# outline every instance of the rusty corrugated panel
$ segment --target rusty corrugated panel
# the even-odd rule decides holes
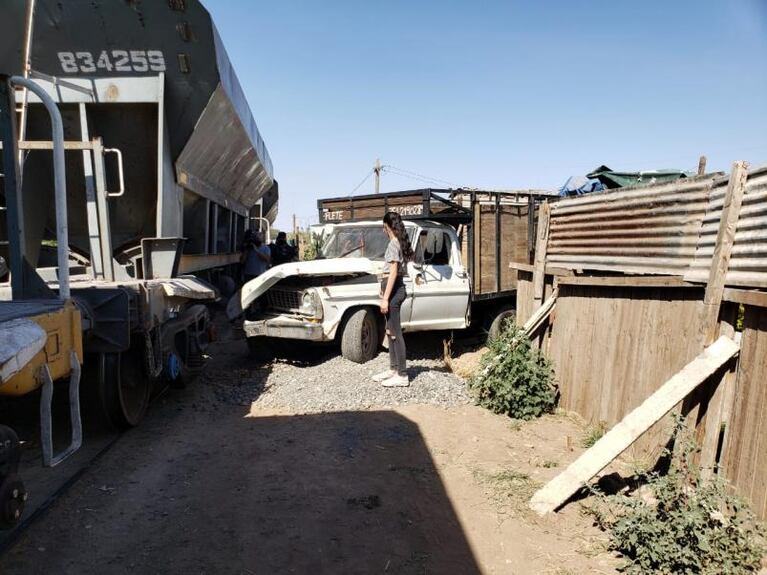
[[[549,240],[546,265],[571,269],[584,269],[646,274],[683,275],[694,259],[698,237],[708,204],[713,177],[689,179],[679,183],[629,188],[564,200],[552,206]]]
[[[749,172],[733,248],[725,283],[732,286],[767,287],[767,166]],[[715,247],[727,184],[727,178],[721,178],[712,191],[710,204],[703,222],[694,261],[685,275],[687,281],[707,282]]]

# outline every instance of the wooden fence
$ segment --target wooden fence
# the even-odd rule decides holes
[[[560,201],[540,210],[534,262],[512,262],[518,274],[517,311],[520,325],[557,289],[556,305],[546,325],[535,335],[537,342],[554,363],[561,395],[561,406],[593,422],[617,423],[721,334],[728,335],[741,343],[738,360],[705,383],[676,411],[683,410],[697,430],[703,465],[725,475],[763,518],[767,518],[767,292],[759,290],[767,287],[767,168],[747,172],[745,164],[737,162],[730,176],[701,177],[670,184],[625,189]],[[655,425],[631,448],[630,457],[653,460],[671,438],[668,418]],[[737,328],[739,312],[744,326]]]

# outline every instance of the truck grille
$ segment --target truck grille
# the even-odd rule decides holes
[[[271,308],[290,311],[298,311],[301,307],[301,294],[299,291],[279,289],[272,288],[266,292],[268,306]]]

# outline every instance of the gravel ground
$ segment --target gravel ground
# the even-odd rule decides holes
[[[214,387],[216,398],[226,403],[247,406],[252,404],[254,409],[264,409],[304,414],[365,409],[373,407],[394,406],[409,404],[433,404],[447,407],[472,403],[465,382],[447,370],[441,357],[435,355],[443,347],[439,335],[420,335],[418,342],[410,337],[408,367],[411,383],[408,388],[385,388],[369,379],[374,375],[388,368],[388,353],[384,350],[373,360],[365,364],[357,364],[344,359],[336,349],[297,343],[290,355],[263,363],[254,359],[251,363],[224,373],[217,370],[207,370],[205,375],[206,383]],[[231,345],[244,347],[245,343],[232,338]]]
[[[244,342],[223,323],[220,340],[209,347],[210,360],[203,375],[184,389],[171,389],[157,398],[142,425],[127,432],[25,531],[12,549],[0,556],[1,575],[33,574],[220,573],[271,575],[277,573],[516,574],[614,573],[612,555],[602,553],[604,537],[574,505],[545,520],[532,515],[525,503],[530,490],[552,478],[580,454],[566,438],[579,437],[584,430],[568,417],[546,416],[533,422],[511,425],[508,419],[470,404],[463,382],[442,366],[442,334],[415,334],[407,339],[412,386],[405,389],[383,389],[368,378],[388,365],[385,352],[364,366],[348,362],[333,348],[291,343],[288,355],[272,362],[250,356]],[[475,346],[466,335],[455,347]],[[60,473],[65,464],[48,473]]]

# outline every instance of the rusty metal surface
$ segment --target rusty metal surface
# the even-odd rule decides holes
[[[564,200],[552,205],[547,261],[548,266],[570,269],[682,276],[686,281],[706,283],[711,267],[729,176],[699,178],[654,186],[628,188]],[[726,285],[767,288],[767,166],[749,172],[726,281]]]
[[[725,283],[732,286],[767,287],[767,167],[762,167],[750,171],[748,176]],[[685,280],[706,282],[712,261],[727,185],[727,179],[721,179],[712,191],[708,211],[704,219],[697,247],[695,258],[685,276]]]
[[[708,203],[713,178],[685,180],[680,183],[628,188],[560,201],[552,205],[549,242],[547,253],[547,265],[569,269],[584,269],[646,274],[681,275],[688,269],[695,255],[697,240]]]

